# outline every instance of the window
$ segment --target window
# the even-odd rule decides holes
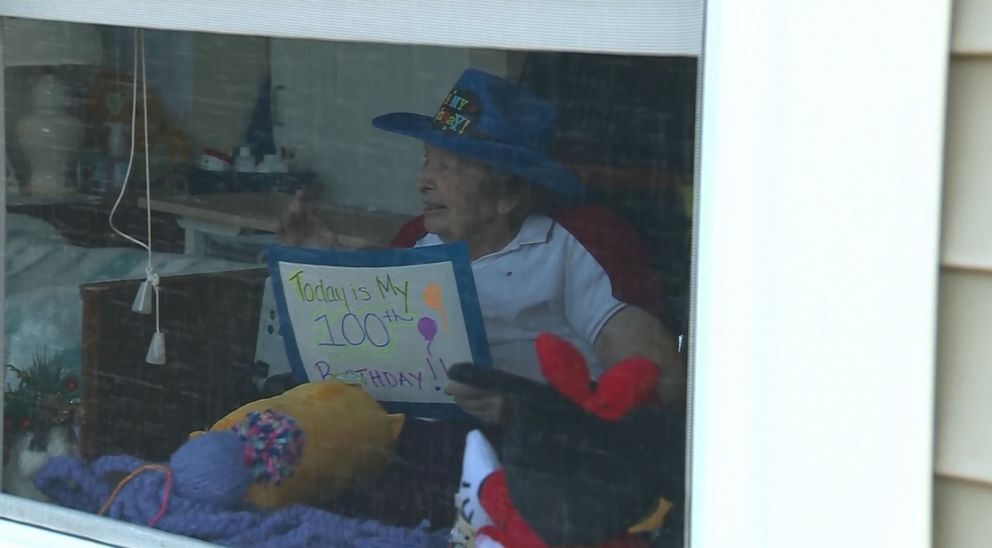
[[[528,528],[501,530],[498,534],[568,535],[560,542],[639,534],[659,545],[681,545],[684,514],[684,344],[688,331],[697,59],[676,47],[666,55],[564,52],[549,48],[513,49],[244,36],[5,18],[4,37],[7,148],[5,353],[9,364],[5,402],[5,491],[98,513],[105,503],[110,517],[222,543],[240,543],[262,530],[255,520],[232,535],[204,526],[194,534],[168,519],[196,500],[191,523],[207,512],[228,520],[243,499],[269,509],[304,503],[313,523],[337,518],[378,520],[380,533],[426,541],[480,526],[477,513],[451,505],[456,492],[470,506],[483,496],[473,482],[504,483]],[[381,285],[340,285],[282,275],[275,264],[304,264],[308,273],[357,260],[352,249],[412,249],[419,252],[461,241],[475,291],[449,282],[414,288],[415,313],[383,304],[410,289],[370,275]],[[186,468],[223,463],[224,436],[191,432],[243,424],[242,437],[275,431],[271,453],[284,456],[256,467],[262,481],[292,470],[277,487],[253,486],[245,496],[205,499],[187,483]],[[662,370],[626,365],[653,388],[627,402],[589,385],[633,349],[654,359]],[[480,332],[486,336],[479,363],[457,375],[433,355],[459,355],[445,329]],[[408,367],[380,361],[379,349],[400,340],[421,345]],[[559,378],[540,367],[573,347],[583,364]],[[580,520],[545,511],[569,497],[592,514]],[[288,395],[330,384],[345,388],[305,404]],[[381,251],[362,267],[411,267],[379,261],[428,255]],[[294,252],[282,263],[265,264],[280,252],[274,243],[335,252]],[[311,312],[304,327],[290,302],[296,290]],[[466,438],[469,442],[468,488],[458,489]],[[549,331],[560,338],[539,355],[534,340]],[[169,477],[173,506],[154,502]],[[272,519],[302,535],[288,511]],[[635,463],[639,458],[653,465],[615,471],[609,463]],[[487,462],[484,438],[501,462]],[[393,111],[422,115],[377,118]],[[520,501],[544,498],[538,509]]]
[[[819,5],[737,4],[709,0],[707,8],[697,232],[693,352],[692,546],[787,546],[804,545],[925,546],[929,544],[934,298],[940,165],[950,2],[887,2]],[[674,56],[697,55],[702,17],[700,3],[626,1],[623,11],[549,0],[536,9],[514,2],[488,1],[483,12],[401,0],[380,6],[336,1],[255,5],[249,0],[214,0],[207,8],[188,0],[168,3],[92,1],[82,13],[75,2],[51,0],[44,2],[5,2],[0,12],[7,16],[254,36],[449,47]],[[59,507],[0,495],[0,534],[11,519],[66,529],[121,545],[167,544],[161,537],[143,543],[156,529],[59,512]],[[214,228],[209,239],[195,239],[213,254],[250,257],[252,246],[220,246],[216,228],[198,224],[193,231]],[[848,527],[822,527],[842,507]],[[973,29],[966,8],[954,12]],[[143,358],[148,345],[142,340],[133,353]],[[119,297],[127,309],[134,294]]]

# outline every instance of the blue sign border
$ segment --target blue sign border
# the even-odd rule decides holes
[[[492,362],[467,247],[464,243],[454,243],[411,248],[372,250],[323,250],[275,245],[268,247],[266,253],[268,267],[280,320],[281,334],[292,371],[301,382],[309,382],[302,360],[290,319],[279,267],[281,262],[326,266],[351,267],[382,267],[445,263],[451,264],[455,278],[473,362],[478,365],[491,366]],[[468,417],[456,404],[444,404],[413,402],[379,402],[387,411],[404,413],[414,416],[435,418],[452,417]]]

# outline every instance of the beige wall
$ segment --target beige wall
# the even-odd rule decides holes
[[[274,90],[274,118],[277,144],[294,150],[296,168],[316,171],[327,202],[395,212],[416,213],[419,205],[413,182],[423,154],[421,142],[374,129],[370,122],[373,117],[390,111],[405,111],[432,114],[462,71],[469,65],[502,75],[519,68],[512,65],[506,52],[493,50],[302,40],[272,39],[271,60]]]
[[[269,42],[268,38],[199,33],[193,43],[193,85],[189,117],[185,119],[184,129],[188,130],[195,152],[204,147],[228,151],[243,143],[252,113],[255,109],[261,87],[269,67]]]
[[[934,546],[940,548],[965,548],[992,546],[992,359],[992,146],[992,0],[955,0],[949,80],[940,287],[934,506]]]

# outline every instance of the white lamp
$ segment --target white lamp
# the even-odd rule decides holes
[[[50,196],[72,192],[73,188],[67,185],[69,169],[76,157],[83,132],[83,123],[66,112],[67,97],[65,87],[53,73],[45,72],[32,85],[28,110],[16,121],[16,140],[29,165],[30,173],[24,184],[24,194]],[[63,65],[95,65],[101,63],[103,51],[99,34],[93,25],[14,18],[3,18],[4,64],[8,67],[53,67]]]

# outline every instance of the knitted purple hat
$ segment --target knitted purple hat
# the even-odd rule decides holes
[[[253,482],[260,481],[277,484],[284,478],[292,474],[302,455],[304,443],[303,434],[291,417],[268,410],[261,413],[251,413],[230,431],[207,432],[192,439],[174,453],[169,462],[176,492],[185,496],[225,506],[235,505],[244,499],[245,493]]]

